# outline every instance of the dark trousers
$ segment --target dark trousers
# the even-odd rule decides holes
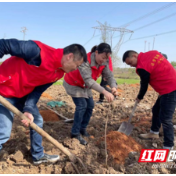
[[[74,116],[74,123],[72,127],[71,133],[75,135],[76,135],[80,134],[80,130],[82,130],[86,129],[87,125],[89,124],[90,118],[91,118],[94,106],[94,104],[93,97],[87,98],[78,98],[72,97],[74,104],[75,102],[76,108]]]
[[[152,123],[151,130],[158,133],[162,123],[162,125],[164,134],[164,141],[163,145],[167,147],[173,147],[174,145],[174,131],[173,124],[172,120],[176,105],[176,91],[173,91],[173,92],[163,95],[159,97],[158,98],[155,104],[152,109],[153,116],[152,117]]]
[[[111,89],[105,86],[109,85],[108,84],[107,80],[106,82],[102,77],[100,85],[106,89],[104,90],[108,90],[106,91],[111,92]],[[99,101],[103,102],[104,98],[104,94],[100,94]]]

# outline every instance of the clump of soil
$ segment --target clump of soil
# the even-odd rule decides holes
[[[51,121],[49,122],[54,121],[59,121],[59,119],[58,115],[53,112],[49,110],[41,110],[39,111],[41,115],[42,116],[44,121],[47,122],[48,122]]]
[[[138,87],[139,85],[139,83],[135,83],[137,84],[130,84],[130,87]]]
[[[43,92],[41,96],[48,99],[53,100],[53,99],[48,93],[44,92],[44,94]]]
[[[109,153],[112,157],[116,163],[120,164],[124,164],[125,163],[125,159],[127,158],[129,153],[132,152],[140,152],[142,148],[142,145],[141,145],[134,140],[133,138],[122,133],[117,131],[111,131],[107,134],[106,138],[107,142],[107,148]]]
[[[153,88],[150,86],[148,86],[148,91],[153,91]]]
[[[139,127],[140,126],[146,127],[146,128],[151,126],[152,122],[151,123],[152,119],[151,117],[142,117],[138,120],[140,121],[137,121],[134,125]]]
[[[121,89],[117,89],[118,92],[123,92],[123,90]]]

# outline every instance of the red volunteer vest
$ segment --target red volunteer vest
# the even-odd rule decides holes
[[[113,71],[112,60],[110,56],[109,58],[109,68],[112,72]]]
[[[78,69],[76,70],[65,74],[64,79],[69,85],[83,87],[81,88],[85,88],[85,83]],[[102,72],[105,67],[105,65],[102,65],[101,67],[100,65],[98,69],[96,66],[92,66],[91,68],[92,74],[92,79],[94,79],[96,81],[98,78],[99,77],[101,76]],[[91,55],[90,51],[87,55],[87,59],[90,64],[91,64]]]
[[[38,86],[53,82],[63,77],[64,73],[64,71],[57,68],[62,67],[61,62],[61,61],[63,54],[63,49],[56,49],[46,45],[38,41],[34,41],[40,48],[41,49],[40,53],[41,59],[41,64],[39,67],[37,66],[27,64],[24,59],[17,57],[13,56],[8,59],[1,64],[0,67],[0,95],[1,95],[8,98],[15,97],[20,98],[32,92],[36,86]]]
[[[148,51],[150,52],[143,53],[139,53],[138,58],[136,70],[137,73],[137,69],[143,69],[150,73],[150,84],[154,89],[157,92],[161,95],[169,93],[176,90],[176,72],[172,65],[168,62],[168,60],[163,57],[158,51]]]

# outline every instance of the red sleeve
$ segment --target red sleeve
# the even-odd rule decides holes
[[[110,56],[109,58],[109,68],[112,72],[113,71],[112,60]]]

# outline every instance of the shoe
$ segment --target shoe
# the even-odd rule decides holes
[[[71,134],[71,138],[75,138],[79,140],[80,142],[80,144],[85,145],[87,145],[87,141],[82,138],[80,134],[79,135],[75,135]]]
[[[158,139],[159,138],[159,134],[149,133],[145,134],[140,134],[139,137],[143,139]]]
[[[102,104],[103,102],[104,101],[100,101],[96,102],[96,104]]]
[[[80,131],[80,132],[83,136],[88,137],[90,137],[89,133],[85,130],[87,129],[83,129],[81,130]]]
[[[44,152],[44,156],[38,160],[37,161],[33,161],[34,164],[37,165],[43,163],[54,163],[60,159],[60,156],[58,155],[49,155],[45,153]]]

